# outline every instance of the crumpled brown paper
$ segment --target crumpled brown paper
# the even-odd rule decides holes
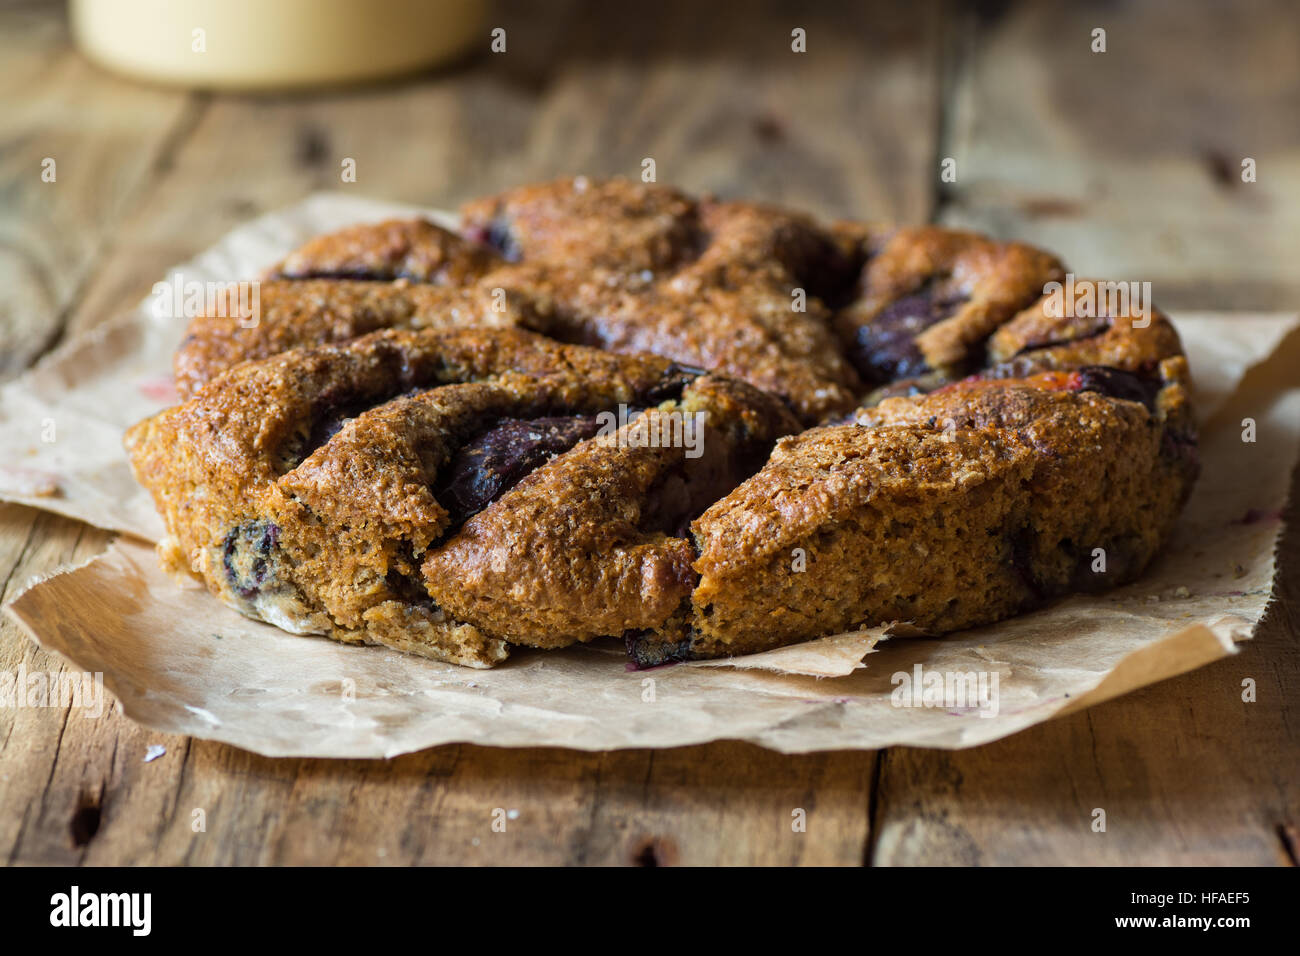
[[[101,673],[129,716],[154,729],[215,739],[273,756],[384,757],[448,742],[599,749],[682,745],[738,738],[788,753],[908,745],[956,748],[975,745],[1233,654],[1235,642],[1250,638],[1271,592],[1281,515],[1300,438],[1299,317],[1292,315],[1177,315],[1196,383],[1204,474],[1172,540],[1141,582],[1103,595],[1071,598],[1001,624],[935,639],[865,630],[743,658],[629,671],[621,647],[613,641],[555,652],[519,651],[494,671],[471,670],[391,652],[290,635],[231,612],[199,587],[181,588],[159,571],[146,540],[156,540],[162,528],[145,492],[132,481],[120,441],[124,427],[174,401],[169,360],[183,332],[184,320],[154,318],[146,304],[62,348],[32,372],[0,390],[0,496],[128,533],[99,558],[31,584],[5,608],[27,633],[83,670]],[[325,194],[244,226],[168,277],[200,281],[251,278],[310,235],[351,223],[419,210]],[[1255,420],[1256,442],[1242,441],[1243,418]],[[928,694],[936,675],[949,692]]]

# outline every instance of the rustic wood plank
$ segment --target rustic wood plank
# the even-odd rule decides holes
[[[509,31],[508,53],[407,83],[307,96],[199,98],[155,162],[146,187],[115,229],[112,246],[78,287],[68,326],[75,331],[102,321],[141,295],[171,265],[197,252],[239,222],[320,189],[354,189],[366,195],[443,206],[539,177],[569,173],[638,175],[643,157],[656,159],[659,179],[693,189],[787,201],[827,214],[921,220],[933,202],[928,168],[937,127],[937,3],[925,2],[908,11],[855,10],[844,20],[833,4],[816,4],[793,15],[771,2],[742,17],[681,3],[641,10],[575,2],[562,11],[503,3],[496,17]],[[387,762],[267,760],[222,745],[151,733],[112,711],[93,722],[54,708],[0,714],[0,858],[16,862],[155,863],[861,863],[866,845],[874,754],[829,754],[790,758],[732,742],[672,751],[601,754],[449,746]],[[16,582],[103,547],[104,535],[12,506],[0,509],[0,577]],[[58,667],[6,624],[0,631],[0,667]],[[790,29],[807,29],[808,54],[790,52]],[[501,834],[492,830],[492,810],[518,811]],[[338,181],[344,157],[357,160],[357,184]],[[195,809],[204,810],[206,831],[193,831]],[[806,831],[791,828],[798,809],[805,811]],[[165,747],[163,756],[144,762],[150,745]]]
[[[1297,865],[1287,834],[1300,818],[1300,746],[1294,702],[1300,690],[1300,653],[1296,648],[1295,588],[1292,583],[1270,619],[1238,656],[981,748],[951,753],[891,749],[883,759],[872,863],[884,865]],[[1242,703],[1242,678],[1257,679],[1258,702]],[[1096,808],[1106,811],[1106,832],[1092,831]]]
[[[383,763],[265,760],[219,745],[151,734],[115,714],[90,722],[49,709],[0,715],[0,806],[22,810],[0,815],[0,858],[20,861],[153,862],[856,862],[863,856],[873,757],[860,754],[784,758],[735,743],[657,753],[584,754],[451,747]],[[296,100],[218,99],[158,174],[157,189],[124,230],[121,249],[97,274],[76,318],[86,325],[144,289],[165,268],[255,212],[332,184],[335,156],[357,154],[365,193],[442,205],[544,173],[635,171],[644,142],[684,186],[782,197],[826,210],[922,219],[928,199],[906,170],[928,154],[925,144],[905,145],[898,155],[863,133],[826,128],[835,111],[815,112],[831,81],[803,76],[809,95],[791,94],[792,74],[763,86],[764,60],[749,64],[746,88],[702,57],[646,84],[631,50],[649,23],[612,45],[598,24],[576,42],[586,60],[557,69],[545,43],[559,19],[524,27],[542,38],[484,75],[482,63],[454,80]],[[1286,846],[1274,830],[1295,819],[1294,754],[1284,712],[1264,708],[1270,696],[1296,695],[1294,585],[1256,642],[1237,658],[980,750],[949,754],[894,750],[883,759],[872,862],[1280,862]],[[0,577],[11,583],[102,547],[103,535],[86,539],[75,523],[0,508]],[[3,668],[55,666],[7,627],[0,634]],[[1238,666],[1260,672],[1261,710],[1216,701],[1239,681]],[[380,132],[416,114],[435,126],[413,124],[410,152],[376,149]],[[687,109],[689,136],[661,128],[664,103],[699,96]],[[1087,829],[1094,799],[1111,815],[1107,835]],[[799,805],[809,810],[808,834],[791,834],[788,814]],[[491,832],[491,810],[519,810],[503,834]],[[755,113],[747,90],[765,90],[778,107]],[[748,122],[758,146],[729,155]],[[859,148],[876,164],[863,174],[846,154]],[[698,55],[702,36],[669,17]],[[190,829],[194,808],[207,811],[207,832]],[[879,75],[852,95],[890,89]],[[167,754],[146,765],[145,748],[163,744]],[[1296,564],[1289,538],[1283,567]],[[809,51],[821,33],[813,19]]]
[[[101,789],[106,767],[113,759],[116,738],[105,730],[110,720],[94,719],[60,706],[0,708],[0,809],[0,860],[15,861],[22,843],[40,847],[32,856],[48,862],[75,862],[80,853],[70,831],[82,801]],[[0,505],[0,601],[12,596],[33,576],[45,573],[61,564],[86,559],[104,549],[111,536],[81,523],[13,505]],[[6,618],[0,620],[0,672],[62,674],[67,670],[61,658],[38,649]],[[84,815],[77,826],[85,826]]]
[[[1296,691],[1294,584],[1243,656],[979,750],[948,754],[895,750],[884,756],[873,838],[867,819],[873,763],[870,753],[786,758],[738,744],[604,755],[450,747],[381,763],[266,760],[220,745],[152,734],[116,714],[89,722],[52,708],[0,714],[0,859],[32,862],[148,863],[525,862],[858,862],[869,839],[872,862],[1285,862],[1285,842],[1275,831],[1296,820],[1293,714],[1267,705]],[[574,5],[575,32],[517,6],[505,8],[514,54],[413,84],[306,98],[217,98],[173,144],[146,198],[89,284],[73,321],[90,325],[146,289],[165,267],[202,247],[239,220],[335,182],[338,157],[354,155],[365,194],[443,205],[528,178],[571,171],[635,173],[644,155],[658,159],[661,178],[687,186],[785,199],[830,213],[925,218],[934,145],[914,132],[933,117],[910,59],[909,30],[925,35],[925,21],[892,26],[865,12],[852,29],[837,28],[823,9],[809,14],[809,60],[783,62],[770,52],[754,55],[778,15],[770,11],[741,23],[658,9],[615,30],[592,8]],[[0,508],[0,579],[15,587],[29,575],[102,548],[104,535],[20,508]],[[982,225],[1033,235],[1034,223],[1066,217],[1054,192],[1038,191],[1013,221],[991,215],[997,193],[949,200],[940,213],[951,222],[968,213]],[[0,669],[58,667],[6,625],[0,632]],[[1272,295],[1251,264],[1231,260],[1222,267],[1232,294]],[[1239,667],[1260,680],[1260,704],[1239,704]],[[490,830],[492,809],[519,810],[502,834]],[[1109,810],[1108,834],[1088,830],[1095,804]],[[808,809],[808,833],[791,833],[790,811]],[[854,49],[845,37],[874,30],[877,45]],[[196,807],[207,812],[207,832],[190,829]],[[387,135],[396,123],[409,132],[398,150]],[[1288,538],[1283,568],[1295,568],[1296,546]],[[165,745],[166,755],[144,764],[145,749]],[[1078,224],[1080,242],[1105,223]]]
[[[1300,471],[1294,473],[1273,600],[1255,638],[1234,657],[980,748],[955,752],[892,749],[882,758],[870,862],[879,865],[1003,864],[1158,865],[1299,865],[1293,835],[1300,820],[1300,549]],[[1242,702],[1243,679],[1256,680],[1256,702]],[[1106,810],[1107,832],[1092,831],[1094,809]]]
[[[0,9],[0,104],[0,188],[6,199],[0,207],[0,285],[6,292],[0,303],[0,379],[17,373],[59,338],[69,309],[99,257],[112,242],[115,225],[136,200],[172,141],[198,107],[192,95],[149,89],[102,74],[69,49],[62,4]]]
[[[1059,253],[1077,274],[1150,281],[1156,300],[1166,308],[1288,309],[1294,306],[1300,286],[1293,264],[1300,253],[1300,84],[1300,9],[1287,0],[1192,6],[1140,0],[1098,6],[1057,2],[978,5],[945,21],[951,28],[954,83],[942,154],[957,161],[957,182],[942,185],[940,220],[1037,242]],[[1256,160],[1257,182],[1241,182],[1241,160]],[[1092,53],[1092,30],[1106,30],[1106,53]]]
[[[658,179],[689,189],[791,202],[826,215],[919,220],[928,214],[934,189],[926,170],[933,154],[938,112],[936,54],[939,14],[931,1],[903,14],[856,8],[840,23],[834,5],[818,4],[793,16],[770,4],[745,17],[691,4],[609,7],[574,3],[566,14],[524,3],[503,5],[494,17],[507,31],[507,53],[481,52],[461,69],[396,84],[307,96],[214,97],[172,151],[81,296],[69,323],[76,331],[103,320],[143,296],[168,267],[196,253],[241,222],[320,190],[348,190],[370,197],[454,208],[467,198],[566,173],[640,176],[643,158],[655,158]],[[808,53],[790,52],[790,31],[797,25],[809,31]],[[356,183],[341,182],[342,160],[356,160]]]
[[[747,745],[722,743],[671,751],[588,754],[546,749],[518,750],[449,746],[388,761],[271,760],[209,742],[145,735],[120,742],[107,780],[98,829],[83,860],[88,864],[140,863],[337,865],[358,864],[571,864],[650,865],[730,863],[773,864],[860,864],[867,835],[866,791],[874,758],[869,753],[785,758]],[[58,847],[36,841],[18,848],[17,861],[56,859]],[[168,753],[147,765],[141,760],[146,739],[165,744]],[[803,809],[806,830],[795,832],[793,811]],[[45,832],[61,830],[46,812]],[[206,831],[194,831],[199,809]]]
[[[1168,306],[1271,305],[1295,291],[1288,263],[1295,254],[1300,140],[1295,123],[1277,124],[1274,117],[1295,114],[1295,10],[1274,4],[1205,11],[1200,16],[1129,2],[1095,10],[1048,5],[1013,5],[985,20],[973,15],[950,21],[956,59],[949,90],[952,112],[941,151],[958,159],[958,182],[941,196],[939,219],[1037,240],[1063,253],[1078,270],[1153,280],[1155,295]],[[875,864],[1296,864],[1295,849],[1286,836],[1300,819],[1300,621],[1300,536],[1293,528],[1280,547],[1277,597],[1257,636],[1239,656],[976,750],[951,753],[896,749],[882,757],[870,861]],[[1208,172],[1209,156],[1242,143],[1269,160],[1271,183],[1231,184]],[[1094,61],[1087,43],[1091,26],[1106,26],[1110,53]],[[1258,680],[1258,702],[1241,702],[1243,677]],[[1152,130],[1145,140],[1117,140],[1111,129]],[[1202,277],[1227,277],[1225,287],[1206,298]],[[1091,830],[1096,807],[1107,811],[1107,832]],[[1201,75],[1186,65],[1208,60],[1215,66]]]

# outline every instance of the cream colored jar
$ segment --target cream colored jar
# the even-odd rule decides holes
[[[407,73],[448,61],[478,42],[489,48],[484,0],[70,0],[70,17],[75,41],[86,55],[106,68],[153,82],[209,88],[266,89],[345,84]]]

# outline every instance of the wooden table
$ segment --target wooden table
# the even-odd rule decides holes
[[[396,84],[316,95],[249,97],[147,89],[91,68],[70,47],[60,5],[0,3],[0,370],[11,376],[57,344],[145,295],[156,278],[247,218],[326,188],[451,208],[473,195],[567,172],[636,175],[651,156],[663,183],[800,204],[824,214],[968,224],[1053,247],[1080,273],[1150,280],[1164,309],[1294,309],[1300,284],[1300,18],[1289,0],[1194,10],[1190,4],[1110,3],[1091,13],[1071,5],[984,3],[972,8],[918,0],[905,10],[747,5],[724,15],[703,4],[508,4],[491,17],[508,31],[508,54],[483,53],[460,67]],[[952,753],[908,749],[786,757],[741,744],[603,754],[450,746],[385,762],[263,759],[224,745],[151,733],[117,715],[74,721],[61,709],[0,710],[0,858],[19,863],[613,863],[1022,863],[1297,863],[1300,814],[1300,533],[1286,537],[1276,604],[1240,656],[980,749]],[[6,598],[33,576],[101,551],[109,534],[20,506],[0,506],[0,581]],[[7,621],[0,625],[0,670],[60,668]],[[518,810],[503,834],[490,827],[496,807]],[[1241,679],[1258,680],[1258,703],[1241,702]],[[1258,182],[1240,181],[1241,158],[1257,160]],[[1108,832],[1091,832],[1092,808],[1107,809]],[[340,183],[342,159],[356,159],[357,183]],[[808,811],[807,832],[790,832],[794,807]],[[56,158],[57,183],[41,182],[43,158]],[[191,833],[191,810],[205,808],[207,832]],[[791,52],[793,28],[806,29],[807,53]],[[1107,53],[1090,51],[1096,27],[1106,29]],[[955,159],[956,182],[940,181],[942,159]],[[166,755],[143,762],[155,743]]]

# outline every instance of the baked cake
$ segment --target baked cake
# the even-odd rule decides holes
[[[1084,296],[1087,282],[1063,286],[1065,267],[1045,251],[957,230],[829,223],[765,204],[694,199],[668,187],[579,178],[530,186],[466,205],[459,234],[420,219],[358,226],[317,238],[289,255],[261,281],[257,322],[226,306],[194,320],[175,360],[183,403],[134,426],[125,439],[137,478],[150,490],[170,532],[158,549],[167,569],[195,575],[232,608],[290,631],[382,645],[475,667],[504,661],[511,645],[552,648],[602,637],[622,638],[637,665],[746,653],[898,619],[936,634],[999,620],[1063,594],[1112,587],[1139,576],[1165,539],[1198,473],[1186,362],[1174,327],[1153,308],[1134,319]]]

